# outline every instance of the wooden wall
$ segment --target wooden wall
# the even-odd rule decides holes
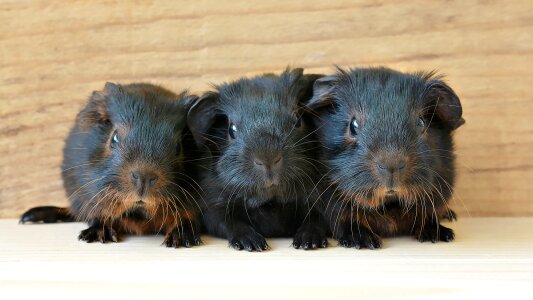
[[[516,216],[533,215],[533,22],[533,4],[532,0],[516,1],[322,1],[221,1],[215,0],[181,1],[52,1],[0,0],[0,217],[16,217],[25,209],[38,204],[66,205],[61,183],[59,166],[63,141],[76,114],[92,90],[100,89],[106,81],[127,82],[144,81],[161,84],[177,91],[186,87],[198,93],[209,88],[209,83],[265,72],[278,72],[288,65],[305,67],[311,72],[331,72],[333,63],[342,66],[384,65],[406,71],[436,69],[446,74],[448,81],[462,99],[466,124],[456,133],[459,175],[454,204],[462,216]]]

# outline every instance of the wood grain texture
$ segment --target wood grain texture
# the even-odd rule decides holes
[[[66,199],[62,190],[59,169],[63,141],[74,118],[92,90],[100,89],[107,80],[124,83],[143,81],[161,84],[177,91],[187,88],[197,93],[209,89],[209,84],[267,71],[278,72],[288,65],[305,67],[309,72],[332,72],[332,64],[343,66],[384,65],[404,71],[435,69],[447,74],[447,80],[462,99],[466,124],[456,133],[459,175],[454,204],[460,215],[507,216],[533,215],[533,122],[533,1],[280,1],[129,1],[123,4],[112,1],[18,1],[0,0],[0,197],[0,217],[16,217],[25,209],[38,204],[66,205]]]
[[[96,294],[105,298],[122,299],[270,299],[484,299],[527,298],[533,291],[533,235],[527,230],[515,229],[533,227],[533,218],[466,218],[450,225],[456,232],[456,239],[453,243],[422,244],[409,237],[384,240],[384,247],[379,250],[358,250],[336,247],[332,240],[329,248],[312,251],[297,250],[290,247],[290,239],[269,239],[272,250],[260,253],[232,250],[224,240],[205,237],[201,247],[174,249],[161,246],[163,236],[130,237],[118,244],[83,243],[76,239],[78,232],[87,226],[80,223],[40,225],[17,225],[16,220],[0,220],[0,288],[4,299],[18,299],[22,294],[24,299],[72,299],[73,294],[79,299],[94,299]]]

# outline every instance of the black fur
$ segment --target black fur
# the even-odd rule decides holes
[[[40,207],[31,209],[22,216],[21,222],[30,221],[34,222],[77,221],[88,222],[90,227],[80,233],[79,239],[86,241],[116,242],[120,234],[134,233],[138,234],[165,233],[168,246],[188,246],[199,243],[200,223],[197,186],[194,171],[189,163],[184,161],[184,157],[189,157],[194,142],[186,127],[186,115],[191,105],[197,100],[197,96],[189,96],[184,93],[178,96],[163,88],[149,84],[120,85],[107,83],[103,91],[94,92],[86,105],[78,115],[75,124],[67,138],[63,154],[62,175],[65,190],[70,202],[70,208]],[[182,239],[176,243],[177,235]],[[118,142],[113,141],[115,133]],[[136,173],[140,178],[131,177]]]
[[[303,69],[286,70],[282,75],[267,74],[249,79],[244,78],[234,82],[216,86],[216,92],[205,94],[191,109],[188,116],[189,126],[205,156],[202,180],[208,210],[203,214],[208,233],[228,239],[230,246],[240,250],[261,251],[269,248],[264,237],[279,237],[294,236],[295,248],[311,249],[327,247],[326,233],[317,213],[309,208],[309,200],[318,197],[315,188],[320,172],[320,165],[315,154],[316,143],[312,124],[302,110],[303,101],[311,96],[313,82],[319,75],[303,75]],[[232,123],[238,131],[233,133],[229,131]]]
[[[380,236],[413,235],[421,241],[451,241],[454,236],[451,230],[439,224],[441,218],[454,219],[456,215],[446,207],[453,190],[454,178],[454,158],[452,138],[452,131],[464,123],[459,97],[440,78],[432,73],[405,74],[384,68],[367,68],[345,71],[340,69],[335,75],[318,79],[314,85],[314,94],[308,105],[317,114],[314,119],[322,146],[322,159],[329,168],[328,173],[329,185],[324,188],[324,200],[318,204],[328,220],[334,237],[342,246],[360,248],[381,248]],[[349,124],[355,119],[357,124],[353,133]]]

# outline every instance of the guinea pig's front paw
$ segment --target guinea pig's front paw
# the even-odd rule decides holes
[[[98,241],[102,243],[113,242],[117,242],[119,241],[117,233],[111,226],[93,226],[81,231],[78,237],[79,240],[85,241],[88,243],[96,242]]]
[[[189,248],[193,246],[199,246],[201,243],[201,239],[198,231],[195,232],[191,229],[187,227],[181,228],[174,228],[167,233],[165,237],[164,244],[168,247],[178,248],[183,246],[184,247]]]
[[[50,223],[56,222],[56,216],[55,212],[56,208],[44,207],[34,207],[25,212],[21,217],[19,221],[20,224],[24,224],[28,222],[39,223],[37,222]]]
[[[305,224],[300,227],[296,233],[293,240],[293,248],[299,249],[310,250],[320,248],[326,248],[328,244],[326,233],[320,226],[312,224]]]
[[[450,242],[454,240],[454,234],[453,230],[442,225],[433,223],[425,224],[421,230],[418,236],[418,241],[422,242],[431,241],[432,243],[436,243],[438,241]]]
[[[253,228],[249,227],[248,228],[239,230],[233,234],[229,240],[229,245],[235,249],[238,250],[256,251],[260,252],[269,248],[265,238],[260,234],[256,232]]]
[[[361,248],[374,249],[381,248],[382,244],[380,237],[364,227],[360,226],[359,228],[355,228],[352,230],[347,230],[338,240],[340,246],[348,248],[352,248],[361,249]]]

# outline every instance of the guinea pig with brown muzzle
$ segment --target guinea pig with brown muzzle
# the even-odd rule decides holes
[[[452,137],[453,131],[464,123],[460,100],[451,88],[432,72],[407,74],[384,68],[360,68],[347,71],[340,69],[336,74],[318,79],[314,84],[314,94],[307,106],[315,112],[314,120],[318,129],[318,136],[322,146],[322,160],[328,167],[328,184],[324,187],[322,203],[317,203],[329,221],[333,236],[341,246],[372,249],[381,247],[381,237],[401,235],[413,235],[420,241],[453,241],[455,232],[439,223],[442,218],[455,218],[455,213],[449,209],[447,203],[453,192],[454,178],[454,155]]]
[[[165,244],[169,247],[200,245],[200,220],[199,194],[192,167],[186,160],[195,145],[191,135],[186,126],[186,113],[197,97],[184,93],[177,95],[161,87],[145,83],[124,85],[107,83],[102,91],[94,92],[85,107],[80,111],[68,136],[63,152],[62,175],[64,187],[70,202],[70,208],[61,208],[48,206],[32,208],[21,216],[21,222],[39,222],[78,221],[88,222],[90,227],[80,232],[79,239],[88,242],[117,242],[122,234],[165,234]]]
[[[288,69],[280,75],[267,74],[251,78],[243,78],[233,82],[216,86],[216,91],[208,93],[199,99],[189,111],[188,124],[204,157],[201,172],[201,183],[208,207],[204,214],[204,222],[209,234],[228,239],[230,246],[238,250],[261,251],[269,248],[265,237],[294,237],[293,244],[294,248],[313,249],[327,247],[327,226],[321,221],[319,213],[310,208],[310,201],[317,198],[315,186],[321,173],[315,150],[317,146],[312,123],[304,112],[304,101],[310,99],[313,82],[319,75],[303,75],[303,69]]]

